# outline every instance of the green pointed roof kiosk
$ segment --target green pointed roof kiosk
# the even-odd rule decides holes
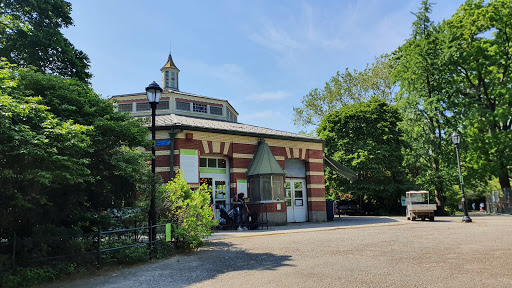
[[[255,153],[252,161],[247,170],[246,174],[249,178],[251,176],[266,175],[270,174],[275,175],[280,175],[284,176],[285,174],[284,170],[280,166],[271,151],[268,145],[263,138],[259,140],[257,149]]]
[[[246,173],[249,184],[249,199],[250,203],[269,203],[284,202],[284,179],[285,173],[278,163],[271,151],[269,146],[263,138],[259,140],[257,149]],[[268,221],[272,223],[287,223],[286,218],[286,213],[271,213],[274,212],[281,212],[279,211],[268,211]],[[281,205],[277,205],[277,210],[281,210]],[[257,211],[261,213],[262,211]]]

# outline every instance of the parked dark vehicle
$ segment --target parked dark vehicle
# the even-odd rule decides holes
[[[345,215],[360,215],[361,213],[360,205],[354,203],[349,201],[337,201],[336,204],[336,213],[338,216]]]

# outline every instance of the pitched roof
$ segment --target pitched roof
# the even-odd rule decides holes
[[[248,168],[246,174],[247,176],[262,175],[272,174],[277,175],[285,175],[285,173],[276,160],[271,151],[268,145],[263,138],[258,142],[258,146],[251,163]]]
[[[240,123],[194,117],[172,114],[166,115],[157,115],[155,121],[157,130],[158,129],[179,128],[200,131],[214,132],[257,137],[262,138],[266,138],[283,139],[295,141],[318,142],[322,143],[324,140],[320,138],[307,135],[299,134],[261,127]],[[150,122],[146,126],[151,127]]]
[[[178,70],[178,72],[180,71],[176,66],[173,61],[171,54],[172,53],[169,53],[168,60],[165,65],[161,68],[161,70],[165,68],[173,68],[177,70]]]

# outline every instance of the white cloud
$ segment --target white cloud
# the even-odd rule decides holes
[[[259,122],[263,121],[264,122],[267,120],[274,120],[277,118],[283,118],[282,114],[280,112],[271,110],[262,110],[264,111],[260,111],[248,114],[242,114],[239,116],[241,124],[242,123],[249,123],[253,124],[255,122]]]
[[[293,49],[299,48],[299,43],[291,37],[288,32],[281,28],[276,27],[274,24],[269,21],[265,21],[263,28],[261,31],[254,33],[249,36],[250,40],[251,40],[262,46],[279,53],[286,53]]]
[[[247,97],[248,100],[257,101],[281,100],[286,98],[290,96],[290,93],[284,91],[278,90],[280,91],[272,91],[255,94],[253,94]]]
[[[293,14],[287,18],[272,19],[266,18],[259,19],[258,23],[252,25],[254,30],[247,33],[250,40],[259,45],[269,50],[280,63],[286,65],[303,63],[304,58],[309,57],[318,49],[341,50],[346,48],[349,43],[345,40],[343,32],[340,28],[340,18],[325,17],[324,14],[331,11],[323,11],[304,2],[300,7],[297,15]],[[249,26],[244,29],[251,29]]]
[[[211,95],[212,92],[211,87],[222,87],[227,91],[236,91],[239,93],[256,86],[253,79],[242,66],[235,64],[226,64],[212,65],[196,59],[183,59],[182,67],[187,67],[187,73],[182,75],[180,81],[180,89],[184,87],[183,91],[188,91],[187,86],[194,87],[194,93],[206,93],[212,97],[226,97],[221,95]],[[194,83],[192,84],[186,85],[189,83]]]

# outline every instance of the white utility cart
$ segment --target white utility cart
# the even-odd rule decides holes
[[[437,205],[428,203],[430,199],[429,195],[429,191],[407,191],[406,194],[406,214],[407,220],[411,220],[413,221],[419,218],[424,221],[427,217],[430,221],[434,221],[434,214],[437,209]]]

